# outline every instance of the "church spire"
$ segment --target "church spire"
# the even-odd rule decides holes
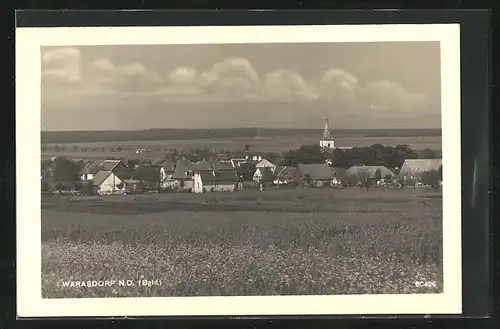
[[[325,120],[323,134],[323,139],[330,139],[331,137],[329,129],[329,126],[328,119],[325,115]]]

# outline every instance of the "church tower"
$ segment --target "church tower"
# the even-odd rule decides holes
[[[320,147],[325,148],[331,149],[335,149],[335,143],[333,138],[331,135],[329,128],[328,118],[326,117],[325,116],[324,128],[322,133],[322,137],[320,140]]]

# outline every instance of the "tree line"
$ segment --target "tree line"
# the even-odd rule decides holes
[[[370,166],[384,166],[391,169],[400,168],[406,159],[431,158],[437,158],[437,153],[427,148],[419,154],[413,150],[407,145],[387,146],[379,144],[363,147],[356,147],[349,149],[335,149],[331,151],[325,151],[318,145],[304,145],[295,150],[291,150],[285,153],[283,159],[283,165],[291,166],[295,166],[300,163],[309,164],[329,162],[332,166],[346,169],[355,166],[363,165]]]

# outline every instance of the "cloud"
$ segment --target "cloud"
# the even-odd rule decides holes
[[[199,80],[199,84],[208,91],[218,94],[223,93],[235,96],[234,92],[248,93],[250,90],[255,91],[260,85],[260,80],[258,74],[247,59],[241,58],[228,58],[215,64],[208,70],[201,73]]]
[[[113,63],[109,59],[105,58],[101,58],[91,63],[89,70],[89,77],[92,81],[97,83],[108,84],[112,83],[116,81],[116,73],[117,75],[116,69]]]
[[[165,79],[161,77],[161,75],[141,64],[142,63],[131,63],[121,67],[115,68],[111,75],[114,79],[113,84],[114,89],[119,93],[121,92],[126,93],[146,93],[161,87]]]
[[[317,84],[317,90],[321,97],[326,99],[337,100],[344,100],[351,101],[355,100],[356,96],[356,91],[358,86],[358,82],[356,77],[350,73],[342,69],[330,69],[322,74],[320,80]]]
[[[305,99],[313,100],[319,98],[313,88],[309,86],[305,80],[300,74],[287,70],[278,70],[266,74],[264,80],[264,91],[267,96],[272,99],[288,100]]]
[[[187,102],[277,101],[289,101],[316,100],[340,103],[344,102],[345,108],[355,112],[359,110],[370,109],[380,111],[384,109],[391,110],[409,111],[423,107],[428,98],[425,94],[408,91],[398,83],[389,81],[375,81],[365,85],[360,84],[354,75],[340,68],[329,69],[308,81],[296,71],[282,69],[266,72],[261,77],[246,58],[228,58],[214,64],[205,71],[198,72],[194,67],[186,66],[175,67],[172,71],[161,73],[140,62],[134,62],[119,66],[107,58],[100,58],[88,63],[82,70],[81,52],[72,46],[46,50],[42,54],[44,81],[49,81],[47,92],[49,96],[44,98],[56,100],[60,98],[96,96],[107,96],[131,98],[154,97],[164,101]],[[54,88],[53,82],[59,83]]]
[[[370,108],[380,110],[388,110],[409,111],[417,109],[421,109],[421,107],[425,106],[428,100],[427,94],[410,92],[398,83],[384,80],[385,81],[378,81],[369,83],[364,91],[364,100],[369,104]]]
[[[42,79],[47,82],[54,83],[70,84],[79,82],[81,78],[81,55],[79,50],[73,47],[62,47],[44,51],[42,54]]]
[[[129,76],[135,77],[140,76],[140,77],[145,76],[147,76],[148,72],[148,71],[142,64],[138,63],[134,63],[124,66],[122,70],[124,75]]]
[[[100,58],[102,59],[95,60],[91,65],[91,69],[100,72],[111,72],[115,70],[115,66],[114,65],[109,59],[105,58]]]
[[[195,69],[191,67],[179,67],[175,69],[168,75],[168,76],[167,80],[175,84],[179,84],[194,83],[196,78],[197,73]]]

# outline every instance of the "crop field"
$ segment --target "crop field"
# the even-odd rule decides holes
[[[418,293],[442,293],[442,198],[440,190],[374,188],[369,190],[320,188],[282,189],[260,191],[252,190],[230,193],[132,195],[103,197],[81,197],[77,200],[66,197],[47,197],[42,199],[42,294],[44,298],[93,297],[275,295]],[[70,281],[100,281],[116,282],[130,280],[131,285],[123,286],[83,287],[67,286]],[[417,287],[415,281],[435,282],[435,287]]]
[[[318,136],[314,135],[305,135],[292,137],[288,136],[263,138],[251,138],[180,140],[156,141],[137,141],[115,142],[87,143],[45,144],[48,146],[65,146],[65,150],[60,152],[48,151],[44,151],[43,155],[48,157],[53,156],[59,156],[63,155],[69,157],[86,159],[87,158],[97,158],[109,156],[162,159],[165,154],[165,149],[181,149],[188,150],[192,148],[203,148],[232,151],[240,151],[244,149],[245,143],[251,146],[251,151],[260,152],[274,152],[281,153],[292,149],[296,149],[302,145],[317,143]],[[391,146],[395,146],[399,144],[406,144],[415,150],[421,150],[427,148],[437,151],[441,151],[441,137],[437,136],[424,136],[420,137],[340,137],[335,139],[336,143],[339,147],[354,146],[369,146],[375,144],[381,144]],[[140,154],[136,154],[136,149],[151,149],[152,151]],[[83,152],[74,149],[75,145],[79,148],[87,147],[87,152]],[[121,152],[114,151],[119,146],[123,148]]]

